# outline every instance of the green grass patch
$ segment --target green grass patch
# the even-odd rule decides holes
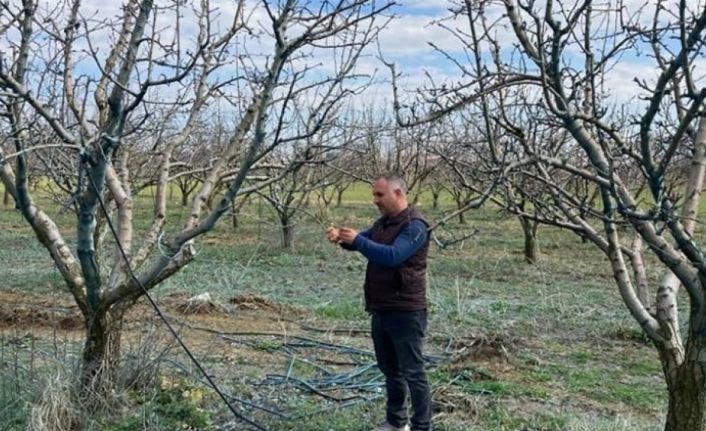
[[[361,304],[359,303],[339,303],[337,304],[328,304],[320,306],[315,309],[315,313],[319,316],[330,319],[337,320],[360,320],[365,318],[366,314]]]

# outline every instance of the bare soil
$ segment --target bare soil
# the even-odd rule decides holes
[[[228,379],[261,379],[270,373],[284,373],[292,362],[278,350],[282,344],[304,338],[369,351],[373,349],[366,328],[349,328],[319,320],[308,311],[271,301],[263,297],[253,295],[233,296],[225,302],[209,302],[193,306],[186,294],[167,294],[159,297],[158,304],[161,311],[191,351],[200,359],[211,358],[207,367],[223,381],[229,372]],[[13,292],[0,292],[0,335],[5,336],[9,332],[30,334],[35,340],[55,338],[74,340],[81,349],[84,321],[77,307],[67,297],[61,298],[34,297]],[[441,369],[459,378],[478,382],[499,380],[521,381],[524,365],[514,358],[515,351],[526,347],[517,341],[496,336],[485,336],[458,340],[447,360],[440,364]],[[143,298],[126,314],[123,332],[123,345],[127,348],[153,343],[159,344],[159,348],[177,345],[149,302]],[[438,384],[433,387],[434,410],[436,419],[453,418],[474,422],[480,411],[487,407],[483,393],[466,393],[455,384]],[[330,369],[343,370],[354,365],[349,356],[337,352],[304,347],[299,350],[307,358]],[[607,406],[590,404],[590,399],[582,400],[572,397],[572,407],[577,411],[602,412]],[[432,335],[428,341],[429,352],[439,355],[448,347],[447,341]],[[505,400],[508,410],[529,408],[525,401],[520,402]],[[545,403],[538,403],[537,409],[546,408]],[[7,344],[13,337],[4,337]],[[617,405],[613,412],[623,410]]]
[[[188,308],[188,296],[180,294],[176,294],[160,298],[158,302],[161,311],[166,315],[174,317],[182,317],[189,315],[189,322],[199,323],[209,327],[236,328],[241,331],[266,331],[282,329],[281,323],[285,318],[294,319],[300,317],[304,314],[295,308],[273,303],[265,298],[254,296],[237,296],[229,299],[229,307],[213,302],[204,307]],[[74,331],[83,329],[83,318],[77,306],[70,301],[54,298],[34,297],[14,292],[0,292],[0,328],[30,329],[35,328],[53,328],[64,331]],[[126,314],[126,324],[145,322],[154,318],[154,310],[147,300],[142,300]]]

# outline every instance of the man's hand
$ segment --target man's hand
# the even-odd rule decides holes
[[[354,241],[358,234],[356,230],[349,228],[343,227],[338,229],[339,232],[338,237],[340,242],[350,245],[352,245]]]
[[[329,242],[334,243],[338,243],[340,240],[340,229],[335,227],[329,227],[326,232]]]

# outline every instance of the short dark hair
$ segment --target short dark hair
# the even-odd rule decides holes
[[[387,172],[376,175],[373,179],[374,182],[383,179],[389,183],[393,183],[397,186],[405,193],[407,192],[407,186],[406,182],[402,176],[396,172]]]

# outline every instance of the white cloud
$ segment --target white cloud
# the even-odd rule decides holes
[[[635,81],[636,79],[653,85],[659,73],[657,68],[648,64],[643,64],[639,67],[635,67],[635,64],[627,62],[619,62],[605,75],[604,90],[619,102],[640,104],[639,97],[646,95],[645,91],[640,88]]]
[[[434,51],[430,43],[449,51],[457,51],[462,48],[461,43],[448,31],[432,23],[441,16],[417,15],[403,15],[391,21],[387,28],[383,30],[380,36],[380,47],[385,54],[395,56],[410,55],[417,55]]]

